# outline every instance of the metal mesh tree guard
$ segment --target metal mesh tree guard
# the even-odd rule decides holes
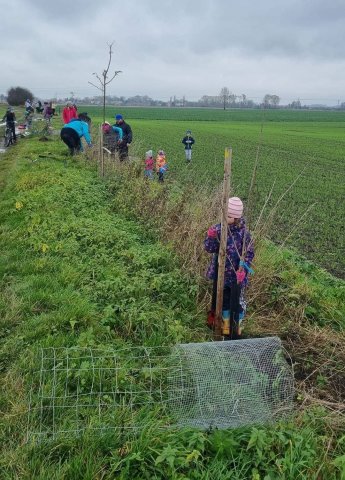
[[[42,348],[39,368],[34,373],[34,379],[31,390],[28,420],[28,438],[52,437],[63,434],[74,435],[89,429],[102,432],[112,429],[139,430],[151,421],[159,422],[163,429],[170,426],[202,428],[228,428],[256,424],[270,423],[281,419],[293,409],[293,371],[286,361],[279,337],[235,341],[188,344],[180,344],[173,347],[132,347],[110,350],[87,348]]]

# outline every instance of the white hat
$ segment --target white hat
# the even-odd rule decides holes
[[[243,204],[239,197],[232,197],[229,199],[228,206],[228,217],[233,218],[241,218],[241,217],[243,213]]]

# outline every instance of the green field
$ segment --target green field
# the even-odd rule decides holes
[[[340,277],[344,276],[345,259],[344,252],[345,134],[344,128],[345,112],[269,110],[232,110],[190,109],[122,108],[121,111],[133,128],[135,138],[132,149],[135,155],[143,156],[145,151],[151,147],[155,151],[162,147],[166,152],[170,169],[169,177],[181,183],[199,184],[211,193],[222,180],[224,147],[233,146],[232,185],[234,194],[247,199],[255,159],[258,152],[258,167],[255,186],[253,191],[252,210],[247,213],[253,225],[272,187],[273,193],[263,216],[263,222],[280,197],[299,176],[297,182],[280,203],[274,222],[269,231],[269,237],[278,244],[288,237],[287,244],[296,248],[310,259]],[[185,166],[182,138],[186,129],[191,129],[196,140],[192,165]],[[80,107],[88,111],[95,123],[100,120],[101,109],[97,107]],[[110,121],[119,109],[108,107],[107,117]]]
[[[322,122],[345,122],[345,111],[299,110],[293,110],[271,109],[267,110],[257,109],[228,109],[224,111],[223,109],[199,108],[192,108],[130,107],[121,107],[113,106],[111,107],[105,107],[110,117],[117,113],[122,113],[127,119],[166,120],[189,121],[217,121],[226,122],[230,121],[239,122],[260,122],[263,120],[266,122],[301,122],[305,123]],[[79,111],[86,110],[96,116],[100,116],[103,108],[94,106],[80,106]]]

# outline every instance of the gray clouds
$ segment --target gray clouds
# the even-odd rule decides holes
[[[101,72],[107,61],[107,42],[115,41],[113,68],[124,71],[111,86],[110,93],[121,95],[148,94],[156,98],[166,98],[173,94],[196,98],[204,94],[217,94],[222,86],[226,85],[237,93],[245,93],[253,97],[269,92],[286,97],[308,97],[341,96],[343,90],[340,80],[345,74],[344,29],[345,1],[337,0],[326,3],[320,0],[262,0],[258,2],[251,0],[202,0],[176,1],[140,0],[105,0],[98,2],[87,0],[61,0],[53,2],[41,0],[0,0],[2,17],[0,62],[7,68],[1,70],[0,93],[12,85],[23,84],[39,95],[66,95],[73,89],[80,95],[98,93],[87,84],[93,71]]]

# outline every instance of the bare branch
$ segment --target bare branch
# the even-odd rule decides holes
[[[91,82],[87,82],[99,90],[102,91],[103,95],[103,123],[105,120],[105,115],[106,93],[106,86],[122,71],[116,71],[111,79],[107,79],[112,59],[112,56],[113,52],[112,47],[114,42],[110,43],[112,44],[108,44],[109,50],[109,58],[107,66],[102,72],[100,75],[95,72],[92,74],[96,76],[101,86],[101,87],[98,86]],[[100,77],[102,76],[103,78]]]
[[[119,73],[122,73],[122,71],[115,71],[115,72],[112,78],[106,82],[106,85],[110,83]]]
[[[95,73],[96,78],[98,79],[101,84],[102,85],[103,85],[103,81],[102,80],[97,73],[96,75]]]
[[[112,43],[109,47],[109,60],[107,68],[106,68],[104,77],[106,78],[108,72],[110,67],[112,56]]]
[[[89,81],[88,83],[101,91],[102,91],[104,90],[100,87],[96,85]]]

